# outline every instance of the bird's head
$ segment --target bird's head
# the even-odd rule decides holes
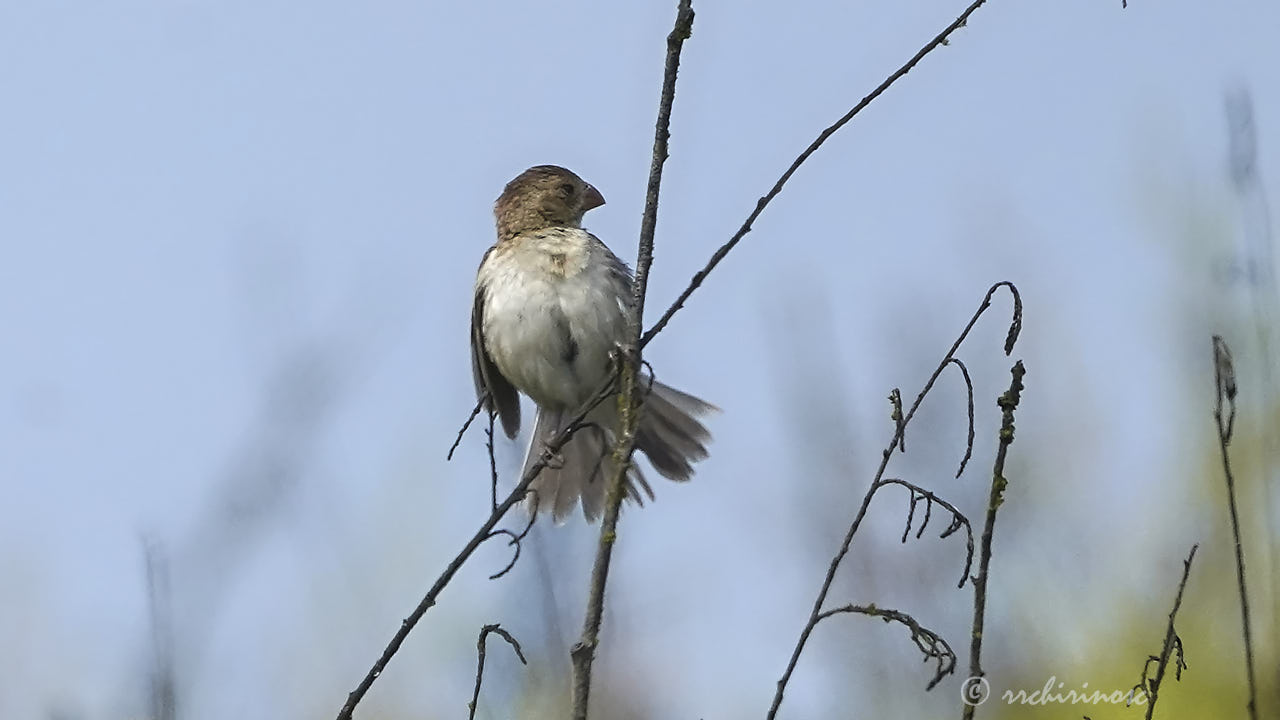
[[[494,210],[500,238],[511,237],[524,232],[551,227],[580,227],[585,212],[606,203],[599,191],[570,170],[555,165],[543,165],[530,168],[509,182],[495,204]]]

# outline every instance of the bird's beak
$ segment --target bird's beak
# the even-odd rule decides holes
[[[605,204],[605,200],[599,191],[593,186],[587,183],[583,199],[583,212],[587,211]]]

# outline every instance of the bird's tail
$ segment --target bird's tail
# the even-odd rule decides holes
[[[615,466],[612,456],[618,422],[615,402],[606,399],[587,417],[588,425],[578,431],[540,472],[530,487],[529,507],[533,512],[551,512],[556,522],[562,522],[580,498],[586,519],[591,523],[599,516],[604,506],[606,484]],[[707,457],[706,443],[710,440],[710,433],[696,417],[718,409],[712,405],[661,383],[653,382],[651,391],[645,401],[636,438],[636,449],[645,454],[655,470],[672,481],[688,481],[693,473],[692,464]],[[522,472],[522,477],[541,458],[547,444],[572,418],[569,411],[550,411],[540,408]],[[629,499],[642,506],[645,494],[652,500],[654,492],[634,462],[628,472],[625,491]],[[647,379],[641,378],[641,387],[648,388]]]

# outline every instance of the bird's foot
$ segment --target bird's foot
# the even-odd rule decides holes
[[[563,455],[558,452],[554,452],[548,447],[544,447],[542,458],[547,469],[556,470],[563,469],[565,462]]]

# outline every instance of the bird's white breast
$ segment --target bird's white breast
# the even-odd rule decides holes
[[[610,368],[610,353],[624,337],[626,325],[625,304],[629,298],[629,285],[618,271],[621,265],[601,243],[579,228],[552,228],[502,243],[492,251],[480,269],[478,281],[484,288],[483,333],[487,350],[500,371],[512,384],[542,406],[572,409],[585,402],[604,381]]]

